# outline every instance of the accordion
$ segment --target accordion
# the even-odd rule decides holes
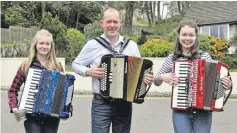
[[[72,101],[74,89],[74,82],[75,78],[73,75],[61,73],[57,71],[51,70],[42,70],[33,68],[29,68],[28,74],[22,94],[20,102],[19,109],[26,109],[27,114],[28,113],[33,113],[49,115],[49,116],[61,118],[68,118],[70,115],[70,105]]]
[[[152,61],[146,59],[142,59],[138,57],[129,56],[112,54],[107,54],[109,55],[104,55],[101,59],[101,67],[104,68],[104,76],[105,77],[100,80],[100,94],[104,97],[110,99],[120,99],[131,102],[138,103],[142,103],[144,102],[144,98],[146,95],[150,87],[145,84],[143,80],[145,74],[147,74],[151,72],[153,63]]]
[[[229,67],[225,64],[218,61],[212,60],[197,59],[193,60],[176,60],[174,63],[174,73],[179,76],[179,82],[177,86],[173,87],[172,92],[171,108],[177,110],[188,110],[193,109],[213,111],[223,111],[223,107],[226,102],[231,94],[232,88],[230,89],[228,94],[226,94],[227,90],[222,87],[220,79],[226,76],[228,76],[229,72]]]

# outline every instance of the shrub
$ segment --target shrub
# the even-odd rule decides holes
[[[13,43],[7,44],[1,44],[1,57],[27,57],[28,53],[28,48],[29,48],[28,44],[24,44],[24,43],[22,44],[14,42]]]
[[[95,21],[95,22],[88,24],[84,27],[84,34],[86,38],[86,40],[89,40],[93,38],[94,37],[100,36],[100,35],[104,33],[104,32],[100,25],[98,21]]]
[[[227,42],[225,39],[220,39],[215,37],[211,37],[211,42],[210,40],[211,48],[211,55],[214,57],[220,57],[224,56],[227,51],[228,51],[228,47]]]
[[[177,38],[177,29],[173,29],[168,35],[168,41],[171,42],[175,43]]]
[[[148,40],[144,45],[140,46],[139,47],[140,52],[142,57],[164,57],[166,56],[172,51],[173,47],[172,43],[169,42],[165,40],[157,39],[150,39],[152,40]]]
[[[211,46],[211,37],[207,35],[200,35],[198,36],[199,42],[199,46],[200,50],[208,52],[210,52]]]
[[[122,36],[126,37],[124,38],[128,38],[132,40],[137,43],[138,43],[138,39],[140,38],[140,35],[138,34],[130,36],[126,34]]]
[[[226,64],[232,69],[237,69],[237,57],[224,56],[222,57],[218,57],[214,59],[220,61]]]
[[[237,46],[237,33],[235,33],[230,39],[228,43],[228,45],[233,46]]]
[[[79,53],[84,45],[85,43],[85,37],[80,31],[73,28],[69,29],[67,31],[67,36],[69,44],[67,47],[67,51],[65,55],[66,57],[66,63],[71,62],[72,62]]]

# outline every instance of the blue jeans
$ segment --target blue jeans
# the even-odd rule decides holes
[[[109,133],[110,125],[112,122],[112,132],[115,133],[130,133],[131,124],[132,110],[132,103],[124,101],[119,100],[114,101],[110,101],[102,99],[101,100],[93,98],[91,111],[92,123],[92,133]]]
[[[28,120],[24,121],[24,125],[26,133],[57,133],[58,129],[59,123],[60,120],[58,118],[47,116],[37,115],[33,116],[29,114],[27,114],[27,119]]]
[[[173,110],[173,125],[175,132],[176,133],[210,133],[211,129],[212,121],[212,112],[204,111],[194,111],[196,112],[190,111],[179,111]]]

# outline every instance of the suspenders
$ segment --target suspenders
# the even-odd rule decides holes
[[[120,43],[121,47],[120,48],[119,53],[115,50],[113,48],[108,41],[107,41],[102,37],[94,37],[96,38],[92,38],[94,39],[100,44],[107,49],[113,53],[116,53],[121,54],[128,44],[130,40],[131,39],[124,38],[122,43],[121,41]]]

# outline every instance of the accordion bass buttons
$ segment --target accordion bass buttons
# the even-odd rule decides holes
[[[104,76],[102,80],[101,78],[101,85],[100,86],[102,91],[105,91],[106,89],[107,75],[108,75],[107,68],[107,64],[106,63],[102,63],[101,66],[104,70]]]

